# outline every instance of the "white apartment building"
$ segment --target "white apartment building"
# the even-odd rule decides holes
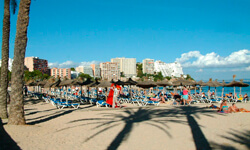
[[[150,59],[146,58],[148,59],[144,59],[142,64],[143,70],[142,69],[143,73],[151,74],[154,74],[154,59]]]
[[[95,78],[101,78],[101,72],[100,63],[99,65],[95,64],[91,64],[92,70],[93,70],[93,74]]]
[[[124,72],[122,73],[127,77],[131,77],[136,76],[136,58],[128,58],[122,57],[120,58],[113,58],[112,57],[111,62],[116,63],[118,63],[118,69],[120,72]]]
[[[182,74],[183,76],[183,71],[180,63],[176,62],[172,63],[168,63],[168,64],[164,62],[157,60],[159,61],[155,61],[154,64],[154,71],[157,72],[161,72],[164,77],[169,76],[181,77]]]
[[[106,80],[111,81],[112,79],[116,81],[116,80],[120,79],[120,71],[118,69],[118,63],[114,62],[104,62],[106,63],[101,63],[100,66],[101,70],[101,74],[102,80]]]
[[[92,67],[90,66],[79,66],[78,68],[77,66],[75,70],[78,72],[85,73],[83,74],[88,74],[92,77],[94,77]]]

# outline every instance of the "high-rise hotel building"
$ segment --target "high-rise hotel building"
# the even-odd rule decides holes
[[[39,57],[26,57],[24,60],[24,64],[28,69],[30,71],[38,70],[42,72],[43,73],[49,74],[48,61],[44,59],[39,59]]]
[[[123,57],[119,58],[113,58],[112,57],[111,62],[114,62],[118,63],[118,68],[120,72],[124,72],[122,73],[126,76],[124,77],[131,77],[136,76],[136,58],[128,58]]]
[[[100,63],[101,73],[102,80],[106,80],[111,81],[112,79],[116,81],[116,80],[120,79],[120,72],[118,68],[118,63],[114,62],[103,62],[105,63]]]
[[[143,65],[143,73],[152,74],[154,74],[154,59],[147,59],[149,58],[143,60],[143,62],[142,67]]]
[[[98,64],[91,64],[91,65],[93,72],[95,78],[101,78],[101,71],[100,64],[96,65]]]
[[[71,79],[71,69],[69,68],[52,68],[51,71],[51,76],[56,77],[54,78],[60,77],[62,79],[66,77],[67,79]]]
[[[91,66],[79,66],[78,68],[77,66],[75,70],[78,72],[85,73],[83,74],[88,74],[92,77],[94,77],[93,72],[93,70]]]
[[[159,61],[155,61],[154,64],[155,68],[154,66],[154,71],[157,72],[161,72],[163,76],[164,77],[168,76],[173,77],[171,76],[177,77],[181,77],[182,74],[183,76],[183,72],[181,64],[177,62],[171,63],[167,63],[157,60]]]

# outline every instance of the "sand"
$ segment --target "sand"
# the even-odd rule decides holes
[[[189,106],[173,106],[162,104],[158,107],[154,106],[140,107],[129,104],[123,104],[127,107],[114,109],[102,107],[100,108],[90,105],[81,105],[79,109],[66,108],[62,110],[57,109],[49,103],[46,103],[42,100],[27,99],[25,103],[25,117],[28,125],[19,126],[7,125],[7,119],[2,119],[3,126],[0,132],[2,137],[1,141],[2,149],[45,150],[58,150],[78,149],[103,150],[107,149],[132,150],[144,150],[159,149],[163,150],[184,149],[190,150],[199,149],[238,149],[245,150],[250,149],[250,113],[235,113],[229,114],[219,113],[212,109],[204,108],[209,104],[193,104]],[[243,107],[250,110],[250,102],[246,103],[237,103],[237,107]]]

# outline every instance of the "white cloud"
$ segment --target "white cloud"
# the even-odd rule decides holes
[[[60,63],[56,62],[52,63],[50,63],[47,65],[51,68],[55,67],[58,68],[72,68],[72,67],[74,68],[80,66],[90,66],[92,64],[99,64],[102,62],[96,61],[84,62],[76,63],[78,62],[69,61],[65,61],[67,62]]]
[[[181,63],[182,66],[188,68],[194,67],[201,68],[208,68],[223,67],[227,67],[231,68],[238,67],[249,66],[250,64],[250,51],[245,49],[231,53],[229,56],[223,57],[219,55],[214,52],[203,55],[198,51],[191,51],[187,53],[182,54],[181,57],[182,58],[177,58],[176,61]]]

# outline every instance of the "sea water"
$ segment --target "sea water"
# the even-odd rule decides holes
[[[222,89],[224,88],[224,90],[223,95],[231,93],[234,93],[234,88],[235,88],[235,91],[239,97],[240,91],[240,87],[217,87],[216,88],[214,87],[210,87],[210,92],[213,93],[211,92],[216,92],[217,97],[218,96],[221,96],[222,92]],[[247,87],[241,87],[241,93],[243,97],[246,92],[249,97],[250,95],[250,86]],[[202,86],[201,89],[202,89],[201,91],[203,92],[207,95],[209,88],[208,86]],[[196,92],[200,93],[200,86],[197,86]],[[190,90],[191,94],[194,94],[195,92],[195,90]],[[158,86],[159,90],[163,90],[163,87],[159,87]],[[250,82],[243,82],[248,84],[250,85]],[[171,91],[166,91],[169,92]],[[179,90],[178,92],[180,92]]]

